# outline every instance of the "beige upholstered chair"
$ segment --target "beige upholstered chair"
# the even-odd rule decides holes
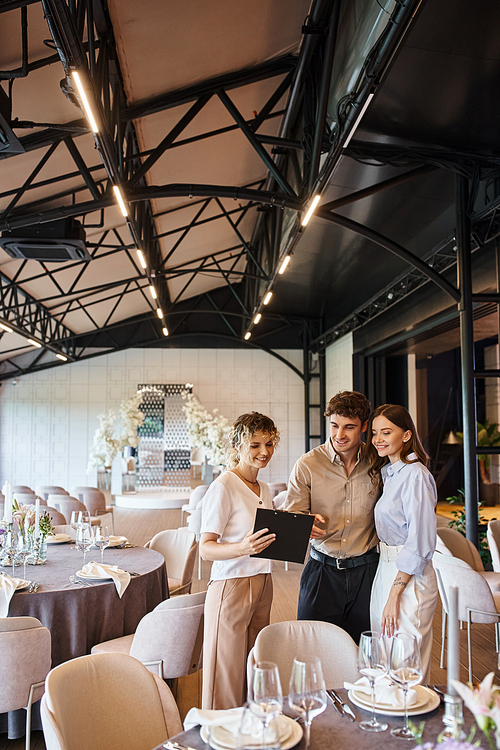
[[[26,505],[35,505],[36,497],[35,493],[13,492],[12,494],[13,500],[15,499],[19,504]]]
[[[283,490],[277,494],[272,498],[273,507],[276,509],[281,509],[286,501],[287,497],[287,490]]]
[[[500,576],[498,572],[493,572],[485,571],[483,564],[478,551],[474,544],[459,532],[451,528],[437,528],[437,541],[436,550],[445,555],[450,555],[463,561],[482,576],[494,593],[500,592]]]
[[[189,593],[191,589],[194,565],[198,547],[194,533],[184,528],[176,529],[170,529],[158,533],[144,546],[159,552],[164,556],[166,565],[170,596],[175,595]]]
[[[68,495],[50,495],[48,500],[50,507],[54,507],[65,517],[65,523],[70,523],[71,519],[71,513],[74,511],[87,511],[86,506],[75,498]],[[101,521],[100,517],[91,517],[91,526],[101,526]]]
[[[13,494],[18,492],[20,493],[35,494],[33,490],[28,486],[20,485],[11,485],[11,490]]]
[[[196,508],[199,502],[204,496],[208,490],[210,485],[200,485],[195,488],[191,491],[189,498],[189,503],[182,505],[181,514],[181,526],[185,525],[184,524],[184,518],[185,514],[189,514],[193,512]]]
[[[273,498],[278,494],[283,491],[287,491],[287,487],[286,483],[280,482],[282,483],[268,483],[269,488],[271,493],[271,498]]]
[[[10,617],[0,619],[0,713],[17,710],[23,707],[26,711],[26,750],[30,749],[31,711],[32,704],[40,699],[44,691],[44,683],[51,666],[51,639],[49,630],[43,626],[38,619],[31,617]]]
[[[444,664],[444,656],[446,625],[446,621],[449,609],[447,593],[452,586],[458,586],[458,614],[459,620],[467,622],[468,660],[469,682],[473,680],[472,667],[471,630],[472,623],[495,623],[496,648],[498,654],[500,639],[499,623],[500,619],[500,592],[493,592],[482,575],[461,559],[435,551],[433,561],[437,576],[439,593],[443,606],[441,656],[441,668]]]
[[[156,671],[161,679],[172,679],[193,673],[201,668],[201,656],[203,640],[203,617],[206,592],[194,593],[171,598],[161,603],[151,612],[143,617],[136,630],[135,634],[122,637],[98,644],[92,648],[91,653],[126,653],[140,661],[152,671]]]
[[[493,572],[500,573],[500,520],[493,520],[488,523],[487,537],[488,544],[492,558]]]
[[[43,509],[48,512],[50,518],[53,526],[67,525],[66,519],[64,515],[54,508],[48,506]]]
[[[47,501],[49,494],[70,495],[64,488],[57,486],[47,486],[41,485],[37,486],[35,491],[37,495]]]
[[[161,680],[149,671],[137,660],[125,654],[115,653],[104,653],[80,657],[61,664],[49,673],[41,706],[41,714],[46,750],[108,750],[113,747],[125,750],[150,750],[182,730],[178,709],[169,687]]]
[[[303,621],[286,621],[269,625],[261,630],[248,657],[247,667],[249,674],[254,664],[260,661],[272,661],[278,665],[283,691],[287,693],[294,658],[303,659],[314,656],[320,658],[324,677],[327,688],[342,685],[344,681],[356,681],[359,677],[357,666],[357,646],[349,634],[338,626],[326,622],[301,620]]]
[[[96,517],[107,514],[111,514],[111,523],[113,534],[115,533],[114,524],[114,511],[113,506],[106,506],[106,498],[103,492],[97,488],[93,487],[79,486],[71,487],[71,495],[77,499],[85,505],[91,516]]]

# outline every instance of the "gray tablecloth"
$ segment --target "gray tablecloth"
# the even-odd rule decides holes
[[[104,641],[133,633],[142,617],[168,596],[168,584],[163,556],[152,550],[141,548],[116,549],[108,548],[104,554],[104,562],[141,575],[132,578],[122,598],[119,599],[114,582],[97,582],[91,587],[70,583],[69,576],[75,574],[83,566],[83,555],[72,544],[49,545],[46,566],[27,566],[26,572],[27,578],[38,582],[40,586],[36,594],[20,591],[15,593],[9,606],[9,616],[32,616],[37,618],[51,631],[53,667],[67,660],[90,653],[92,646]],[[9,732],[9,738],[13,739],[23,735],[25,711],[0,716],[0,732]],[[87,561],[100,561],[100,552],[92,550],[87,554]],[[33,716],[34,728],[41,728],[35,711]],[[22,577],[22,567],[16,569],[16,577]]]

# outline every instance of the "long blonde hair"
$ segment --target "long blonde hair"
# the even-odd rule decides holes
[[[372,429],[374,419],[380,416],[384,416],[391,422],[402,430],[411,432],[411,436],[408,441],[404,442],[400,452],[399,459],[404,463],[414,463],[418,460],[427,467],[429,461],[429,457],[423,447],[413,421],[409,413],[406,408],[400,405],[385,404],[376,408],[371,415],[369,421],[367,431],[367,443],[366,454],[370,462],[369,474],[372,478],[372,482],[377,481],[380,470],[387,462],[388,458],[379,456],[372,442]],[[416,454],[417,458],[409,461],[408,456],[412,453]]]
[[[280,435],[272,419],[260,413],[254,412],[244,414],[238,417],[232,426],[229,435],[229,445],[227,451],[227,456],[226,465],[228,469],[234,469],[238,464],[240,460],[240,455],[237,448],[242,445],[250,446],[253,434],[257,432],[261,432],[269,437],[275,447],[279,444]]]

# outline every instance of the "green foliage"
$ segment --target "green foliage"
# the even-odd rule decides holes
[[[457,504],[464,505],[463,509],[451,511],[454,519],[449,522],[448,526],[458,531],[464,536],[466,535],[465,493],[463,489],[459,489],[456,495],[447,497],[445,500],[451,504]],[[479,538],[479,553],[484,566],[486,568],[491,566],[491,554],[487,542],[486,529],[488,521],[480,513],[481,504],[479,501],[478,506]]]
[[[485,447],[494,447],[500,445],[500,433],[498,429],[498,424],[489,422],[487,419],[482,423],[477,422],[477,445]],[[490,459],[488,455],[478,454],[478,461],[484,461],[486,470],[489,471]],[[463,443],[463,432],[456,432],[457,438]]]

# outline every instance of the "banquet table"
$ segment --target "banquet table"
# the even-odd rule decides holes
[[[83,567],[83,554],[76,549],[74,544],[48,545],[47,563],[42,566],[26,566],[26,577],[39,583],[39,592],[17,591],[11,599],[8,616],[30,616],[38,618],[51,632],[52,652],[52,667],[56,666],[67,660],[90,653],[91,648],[98,643],[134,633],[140,620],[158,604],[169,596],[166,569],[163,556],[156,551],[140,547],[134,548],[107,548],[104,553],[104,563],[118,566],[126,571],[140,574],[131,578],[129,585],[120,600],[113,581],[93,581],[90,587],[71,583],[68,578]],[[10,739],[23,735],[25,711],[10,713],[7,726],[7,715],[0,715],[0,733],[8,730]],[[100,551],[91,549],[87,554],[87,561],[100,561]],[[23,577],[23,567],[17,567],[15,576]],[[39,728],[35,712],[33,728]],[[10,574],[10,569],[2,568]]]
[[[325,711],[314,718],[311,728],[311,750],[331,750],[332,746],[345,750],[401,750],[414,748],[418,743],[392,737],[390,729],[397,726],[403,726],[404,718],[384,715],[384,719],[389,725],[388,730],[379,733],[367,732],[359,728],[358,721],[371,717],[371,712],[361,709],[349,702],[346,689],[336,689],[344,701],[348,702],[356,715],[356,722],[351,721],[347,716],[340,716],[329,700]],[[425,722],[423,742],[435,742],[439,734],[445,728],[442,719],[444,711],[442,704],[434,711],[410,717],[411,721],[418,726],[421,722]],[[193,750],[211,750],[210,746],[201,739],[199,727],[195,727],[169,739]],[[465,731],[467,736],[474,722],[472,714],[464,707]],[[477,731],[474,741],[480,740],[482,749],[489,747],[481,731]],[[296,746],[300,750],[305,748],[304,736]],[[162,744],[153,750],[163,750]],[[287,708],[285,703],[285,713],[292,715]]]

